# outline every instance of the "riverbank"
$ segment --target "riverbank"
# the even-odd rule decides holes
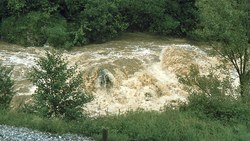
[[[44,132],[49,132],[57,135],[57,140],[59,136],[64,136],[64,134],[77,134],[81,136],[93,137],[95,141],[101,140],[103,128],[107,128],[109,132],[109,141],[129,141],[134,140],[136,141],[147,140],[164,141],[162,140],[189,141],[201,140],[208,141],[234,141],[238,140],[247,141],[250,137],[249,122],[247,125],[245,121],[230,122],[208,118],[204,115],[190,112],[181,112],[177,110],[170,110],[170,109],[161,113],[157,112],[134,111],[123,115],[115,116],[109,116],[94,118],[86,118],[79,121],[66,121],[58,119],[48,119],[25,113],[9,112],[1,110],[0,125],[4,124],[17,127],[25,127],[31,129],[33,134],[33,130],[38,130]],[[50,133],[46,136],[50,137]],[[84,137],[80,139],[85,139]]]

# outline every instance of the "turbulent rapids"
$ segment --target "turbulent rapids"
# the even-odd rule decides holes
[[[79,69],[84,72],[83,78],[85,91],[94,95],[94,100],[86,105],[85,109],[93,116],[124,113],[129,110],[143,109],[148,110],[155,110],[159,111],[169,104],[177,104],[178,101],[184,101],[189,94],[183,88],[183,86],[179,83],[176,74],[183,75],[187,74],[191,65],[197,65],[202,73],[206,73],[211,66],[215,66],[220,63],[220,59],[215,57],[209,56],[206,52],[204,46],[203,48],[191,45],[184,40],[173,40],[141,34],[128,34],[121,39],[102,44],[96,44],[75,48],[70,51],[65,51],[63,55],[69,62],[69,64],[77,64]],[[31,69],[35,64],[35,60],[44,55],[46,50],[51,48],[45,47],[39,48],[31,47],[25,48],[4,43],[0,43],[0,61],[5,65],[10,65],[14,67],[13,77],[15,81],[15,89],[17,93],[12,102],[14,108],[25,102],[29,99],[29,95],[33,94],[36,88],[28,79],[27,76]]]

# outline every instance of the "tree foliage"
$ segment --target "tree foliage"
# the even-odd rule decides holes
[[[4,109],[8,108],[13,96],[14,96],[15,93],[13,89],[14,83],[15,82],[11,79],[12,69],[12,68],[4,66],[0,63],[0,108],[4,108]]]
[[[109,40],[117,36],[120,32],[125,30],[126,28],[126,24],[124,23],[116,5],[112,1],[108,0],[87,0],[87,4],[85,5],[85,9],[82,13],[82,18],[81,25],[83,25],[84,29],[83,29],[85,32],[88,40],[91,41],[103,42],[104,41]]]
[[[214,48],[223,56],[229,60],[233,65],[237,72],[239,77],[241,90],[241,95],[244,100],[250,99],[250,66],[249,59],[250,55],[249,52],[250,48],[249,41],[250,41],[249,34],[249,14],[247,9],[249,8],[249,2],[246,0],[223,0],[217,1],[201,0],[197,0],[197,7],[199,8],[200,18],[200,22],[199,27],[196,32],[197,35],[205,40],[210,41],[219,42],[219,44],[214,44]]]
[[[77,66],[73,66],[69,67],[67,62],[62,58],[62,54],[54,51],[52,52],[46,52],[46,57],[42,58],[37,61],[37,67],[33,67],[33,72],[31,76],[32,83],[37,86],[37,90],[35,91],[34,98],[35,102],[34,103],[35,110],[40,114],[45,117],[56,117],[68,119],[76,119],[82,116],[82,110],[83,112],[82,106],[93,98],[91,95],[87,95],[82,89],[81,85],[83,80],[81,73],[77,71]]]
[[[231,121],[229,122],[240,120],[244,121],[248,121],[250,113],[249,110],[249,105],[242,102],[236,94],[235,89],[232,84],[232,80],[228,76],[224,78],[220,77],[220,76],[215,74],[214,71],[215,70],[219,71],[215,68],[211,69],[208,75],[204,75],[200,74],[199,70],[196,66],[192,66],[189,73],[185,76],[179,76],[179,82],[185,84],[186,88],[189,92],[188,103],[183,103],[179,106],[181,111],[188,111],[195,112],[196,115],[201,113],[204,115],[198,115],[201,116],[205,115],[207,117],[224,121]]]
[[[46,44],[57,47],[64,47],[68,48],[74,46],[79,46],[93,42],[103,42],[115,38],[125,31],[133,31],[150,32],[165,35],[186,36],[188,32],[192,31],[197,24],[196,9],[194,4],[194,0],[54,0],[56,1],[48,0],[4,0],[0,2],[1,6],[1,21],[2,39],[11,42],[29,46],[42,46]]]

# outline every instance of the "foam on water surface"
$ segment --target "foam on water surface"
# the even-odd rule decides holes
[[[95,98],[90,103],[86,104],[85,108],[91,116],[97,116],[102,115],[123,113],[129,110],[143,109],[148,110],[162,110],[166,105],[175,104],[179,101],[185,101],[188,95],[188,93],[184,90],[182,85],[178,82],[177,75],[184,75],[188,73],[190,65],[195,65],[199,67],[202,73],[207,73],[210,67],[220,64],[220,58],[210,56],[204,51],[198,47],[184,43],[169,43],[163,40],[151,41],[137,41],[131,38],[131,40],[122,40],[114,41],[102,44],[92,45],[80,48],[76,48],[71,51],[66,51],[62,54],[68,61],[70,65],[77,63],[78,65],[78,69],[84,72],[83,78],[84,80],[84,89],[89,93],[93,94]],[[27,80],[27,73],[31,71],[32,66],[36,65],[36,60],[40,57],[44,55],[46,48],[26,48],[18,49],[21,48],[17,46],[16,52],[13,46],[9,51],[6,44],[4,44],[3,50],[0,50],[0,61],[5,65],[14,65],[14,70],[15,88],[18,95],[29,95],[33,94],[36,88]],[[232,70],[231,74],[235,77],[235,72]],[[235,85],[237,85],[237,81],[235,81]]]

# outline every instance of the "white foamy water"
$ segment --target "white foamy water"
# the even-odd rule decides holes
[[[176,75],[185,75],[189,72],[189,68],[192,64],[198,66],[202,73],[206,74],[211,66],[215,66],[220,64],[220,59],[210,56],[204,51],[198,47],[185,43],[185,41],[177,41],[174,43],[160,39],[141,38],[136,36],[136,41],[133,36],[128,39],[123,39],[102,44],[92,45],[76,48],[69,52],[65,51],[63,55],[66,57],[70,65],[77,63],[79,68],[78,69],[84,72],[84,85],[83,89],[94,95],[95,99],[86,105],[85,108],[89,113],[92,116],[115,114],[123,113],[129,110],[145,109],[146,110],[155,110],[159,111],[169,104],[175,104],[179,101],[183,101],[187,98],[188,94],[183,88],[183,86],[179,83]],[[35,64],[35,60],[44,55],[44,48],[26,48],[14,47],[10,50],[5,46],[9,46],[5,44],[1,47],[5,49],[0,51],[0,61],[7,65],[14,65],[14,70],[13,77],[16,81],[15,86],[18,95],[29,95],[33,94],[36,88],[27,80],[27,74]],[[233,70],[231,74],[235,74]],[[237,81],[235,81],[235,85],[237,85]],[[19,50],[15,52],[14,50]]]

